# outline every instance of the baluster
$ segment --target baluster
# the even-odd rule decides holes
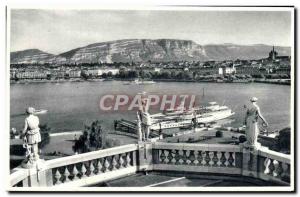
[[[168,164],[172,164],[173,157],[172,152],[172,150],[168,150],[168,154],[167,158],[168,160]]]
[[[286,182],[290,182],[290,165],[286,163],[282,163],[282,167],[283,171],[281,175],[281,180]]]
[[[176,165],[180,165],[180,161],[179,163],[180,157],[179,150],[176,150],[175,155],[175,157],[174,157],[176,161],[175,164]]]
[[[205,166],[209,166],[210,164],[209,165],[210,160],[209,151],[205,151],[205,159],[204,157],[205,162]]]
[[[104,172],[105,172],[109,171],[110,164],[107,157],[106,156],[104,163]]]
[[[183,150],[179,150],[178,155],[179,153],[179,159],[180,157],[179,162],[179,163],[181,166],[184,162],[184,158],[183,154],[184,154]]]
[[[229,167],[233,167],[234,165],[234,155],[235,153],[233,152],[229,152],[228,165]]]
[[[269,175],[273,176],[273,172],[275,168],[273,161],[275,160],[271,159],[268,159],[268,161],[266,167],[268,169],[265,173]]]
[[[218,164],[217,164],[219,160],[217,155],[217,151],[214,151],[213,154],[212,160],[213,164],[211,165],[216,166],[218,166]]]
[[[186,149],[184,156],[185,154],[185,164],[190,165],[191,161],[189,158],[191,153],[191,151],[187,150]]]
[[[220,160],[221,164],[219,165],[222,167],[226,167],[226,161],[225,152],[222,152],[222,154]]]
[[[70,173],[66,165],[64,172],[64,174],[63,174],[65,178],[65,181],[63,182],[68,182],[71,180],[69,179]]]
[[[214,163],[213,161],[214,153],[214,152],[209,152],[209,164],[211,167]]]
[[[129,152],[127,153],[126,154],[126,163],[127,167],[131,166],[131,161],[130,152]]]
[[[124,168],[124,163],[123,154],[120,154],[119,157],[119,168]]]
[[[112,156],[112,162],[111,160],[112,169],[110,170],[115,170],[118,168],[116,167],[117,163],[116,158],[115,157],[117,156]]]
[[[275,165],[276,169],[275,167],[275,175],[273,176],[277,177],[281,177],[282,171],[283,173],[282,162],[278,162],[277,160],[277,165]]]
[[[206,164],[206,151],[202,151],[202,165],[205,166]]]
[[[191,165],[195,165],[194,161],[196,160],[195,155],[193,150],[191,150],[188,158],[190,162]]]
[[[78,179],[78,175],[79,173],[77,169],[76,164],[74,164],[73,171],[72,170],[73,180],[77,180]]]
[[[87,170],[83,162],[82,165],[81,169],[82,177],[81,175],[82,178],[88,176],[86,174]]]
[[[98,174],[102,173],[102,167],[103,167],[100,159],[99,158],[97,165],[97,174]]]
[[[165,154],[165,159],[164,163],[167,164],[169,163],[169,159],[168,158],[169,154],[169,150],[164,150]]]
[[[225,155],[225,166],[229,166],[230,165],[228,160],[230,156],[229,153],[230,152],[225,152],[224,157]]]
[[[95,171],[94,163],[93,160],[90,162],[90,176],[92,176],[96,174]]]
[[[166,158],[165,151],[164,150],[160,150],[160,163],[163,163],[164,165]]]
[[[222,162],[221,163],[222,152],[218,151],[217,153],[217,157],[218,161],[217,162],[217,166],[221,166]]]
[[[197,151],[193,151],[194,155],[194,158],[193,165],[198,165],[199,163],[198,159],[199,155],[199,152]]]
[[[198,165],[203,165],[203,152],[202,151],[198,151],[198,157],[197,155]]]
[[[61,174],[57,168],[55,175],[54,174],[55,180],[56,180],[55,185],[58,185],[62,183],[60,179],[61,179],[62,175],[61,177]]]
[[[171,164],[175,165],[177,161],[176,156],[176,149],[174,154],[174,151],[173,153],[171,149],[172,161],[171,159]]]

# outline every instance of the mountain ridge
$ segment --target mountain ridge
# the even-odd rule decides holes
[[[11,63],[75,63],[98,63],[127,62],[141,62],[148,61],[157,62],[180,61],[203,61],[214,60],[218,61],[223,60],[246,59],[257,59],[266,58],[271,50],[272,46],[263,44],[247,45],[241,45],[229,43],[201,45],[191,40],[167,39],[125,39],[123,40],[119,40],[94,43],[81,47],[76,48],[56,55],[42,51],[38,49],[30,49],[22,51],[11,52]],[[285,55],[290,56],[291,51],[291,47],[274,46],[279,55]]]

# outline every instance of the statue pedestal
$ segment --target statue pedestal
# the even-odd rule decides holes
[[[52,170],[47,169],[45,160],[41,159],[37,159],[39,160],[33,162],[31,161],[26,160],[22,162],[21,167],[22,169],[27,170],[28,170],[28,174],[29,176],[25,179],[23,181],[23,186],[26,187],[36,187],[47,186],[51,186],[53,185],[52,174]]]
[[[25,159],[27,160],[24,160],[21,164],[22,168],[31,169],[35,169],[40,170],[44,168],[45,164],[45,160],[41,159],[35,160],[37,161],[33,160]]]

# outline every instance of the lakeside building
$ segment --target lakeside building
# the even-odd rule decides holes
[[[119,74],[119,69],[116,69],[106,68],[104,69],[91,69],[83,70],[82,72],[87,75],[93,77],[99,77],[103,75],[104,74],[112,73],[110,74],[114,75]]]
[[[241,74],[252,75],[267,74],[268,74],[268,70],[264,68],[254,67],[247,66],[243,66],[241,67],[237,67],[236,70],[236,74]]]
[[[288,56],[278,56],[278,52],[274,50],[276,49],[275,48],[273,45],[273,47],[269,54],[268,60],[277,61],[290,61],[290,58],[292,57]]]
[[[289,67],[281,67],[276,69],[275,68],[275,73],[278,74],[286,74],[290,75],[291,73],[291,68]]]
[[[219,67],[219,74],[218,72],[219,75],[234,74],[236,73],[236,69],[234,65],[230,66],[225,66]]]
[[[199,74],[204,75],[212,75],[219,74],[219,68],[217,67],[205,67],[198,70]]]
[[[19,72],[15,74],[15,78],[22,79],[46,79],[47,77],[47,72],[43,71],[25,71],[23,72]]]
[[[67,73],[68,74],[70,78],[80,78],[81,76],[81,70],[71,70],[67,71]]]

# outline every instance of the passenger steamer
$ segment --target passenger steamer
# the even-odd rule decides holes
[[[141,119],[145,120],[150,127],[151,130],[157,130],[173,128],[177,128],[186,127],[196,123],[196,124],[203,123],[208,123],[216,121],[227,118],[235,114],[231,109],[224,105],[220,106],[215,102],[210,102],[208,106],[199,107],[197,108],[193,108],[189,110],[184,109],[183,105],[176,109],[168,109],[162,113],[152,114],[152,115],[147,112],[142,113],[143,118]]]

